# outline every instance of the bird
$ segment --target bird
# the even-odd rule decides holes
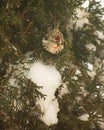
[[[43,45],[43,48],[47,51],[53,54],[56,54],[60,52],[64,49],[64,38],[62,33],[59,28],[59,27],[56,26],[54,29],[48,31],[48,33],[44,36],[42,41]]]

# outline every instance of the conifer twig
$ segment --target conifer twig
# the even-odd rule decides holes
[[[26,10],[24,11],[23,12],[20,17],[23,18],[24,18],[24,14],[28,11]]]
[[[25,29],[24,34],[26,34],[30,27],[33,22],[32,20],[30,23],[29,21],[29,23]]]
[[[54,17],[51,11],[49,11],[49,14],[52,19],[54,19]]]

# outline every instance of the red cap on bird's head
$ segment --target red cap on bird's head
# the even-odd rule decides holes
[[[55,38],[56,42],[60,42],[60,36],[56,36]]]

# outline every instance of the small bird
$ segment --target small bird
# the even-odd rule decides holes
[[[42,41],[44,49],[53,54],[56,54],[60,52],[64,49],[64,40],[62,32],[61,32],[57,26],[52,30],[49,30],[49,31],[43,39]]]

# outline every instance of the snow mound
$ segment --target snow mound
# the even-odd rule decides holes
[[[43,86],[39,91],[46,95],[46,99],[45,100],[43,99],[38,99],[37,101],[37,105],[38,103],[41,107],[42,113],[43,111],[43,117],[42,115],[41,120],[47,124],[48,126],[53,124],[57,124],[58,120],[57,117],[57,113],[59,110],[59,105],[57,100],[54,95],[56,90],[59,86],[61,83],[61,76],[60,74],[54,66],[50,65],[46,65],[40,62],[36,62],[32,64],[29,71],[28,77],[35,83],[39,86]]]

